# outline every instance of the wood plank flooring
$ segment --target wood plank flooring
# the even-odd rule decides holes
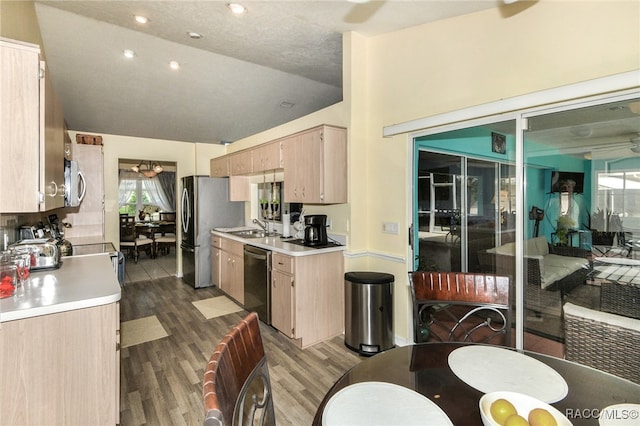
[[[220,317],[206,320],[190,302],[221,295],[216,288],[192,289],[176,277],[167,276],[144,281],[128,282],[123,289],[121,303],[121,321],[125,321],[155,315],[169,334],[168,337],[121,349],[121,386],[120,405],[122,425],[201,425],[204,418],[202,399],[202,377],[208,360],[219,340],[248,312],[244,311]],[[277,425],[306,425],[311,423],[317,407],[328,390],[342,374],[363,359],[345,347],[343,338],[339,337],[301,351],[288,339],[271,327],[260,323],[271,377]]]

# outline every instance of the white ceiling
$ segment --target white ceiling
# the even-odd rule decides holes
[[[288,1],[245,1],[248,12],[241,17],[233,16],[226,6],[227,1],[202,0],[198,1],[35,1],[50,76],[64,108],[69,129],[87,132],[194,142],[234,141],[287,122],[342,101],[342,32],[354,31],[370,36],[494,7],[513,8],[519,5],[505,6],[501,0],[385,0],[358,4],[344,0]],[[151,20],[145,25],[136,24],[133,15],[144,15]],[[137,53],[133,60],[124,59],[123,49],[131,49]],[[169,70],[168,64],[173,59],[182,65],[178,71]],[[186,35],[189,30],[203,35],[200,40],[193,40]],[[280,106],[283,101],[294,105],[288,109]]]

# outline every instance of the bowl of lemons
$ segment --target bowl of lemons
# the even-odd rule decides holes
[[[479,405],[482,421],[485,426],[570,426],[573,424],[562,413],[550,405],[542,401],[527,395],[521,393],[502,391],[498,391],[485,394],[480,398]]]

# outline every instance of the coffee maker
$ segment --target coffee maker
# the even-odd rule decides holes
[[[327,215],[308,215],[304,217],[305,226],[304,241],[304,246],[318,246],[327,245],[328,242],[326,228]]]

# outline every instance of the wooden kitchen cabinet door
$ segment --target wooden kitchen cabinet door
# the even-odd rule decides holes
[[[41,69],[44,75],[41,81],[41,93],[45,93],[41,113],[41,119],[43,123],[44,134],[41,139],[40,162],[40,190],[44,195],[43,201],[40,206],[40,211],[47,211],[52,209],[64,207],[64,142],[65,126],[62,106],[54,90],[44,62],[41,62]]]
[[[220,157],[214,158],[210,160],[210,177],[229,177],[229,157],[227,156]]]
[[[232,154],[229,157],[230,176],[245,175],[251,173],[252,164],[252,160],[251,151],[243,151]]]
[[[220,283],[219,287],[221,290],[244,306],[244,272],[243,249],[243,244],[239,242],[230,239],[222,238],[221,243],[222,250],[220,252]]]
[[[40,90],[40,72],[39,49],[36,45],[21,44],[0,40],[0,142],[0,159],[2,163],[0,170],[0,181],[3,185],[3,195],[0,199],[0,212],[37,212],[39,208],[38,196],[39,178],[37,171],[39,170],[40,110],[39,94]]]
[[[318,204],[341,203],[347,202],[347,172],[346,129],[329,126],[321,126],[300,133],[287,138],[283,141],[284,185],[285,201]]]
[[[221,251],[218,247],[212,246],[211,249],[211,274],[212,284],[220,288],[221,279],[220,281],[221,273],[220,263],[221,261]]]
[[[282,155],[281,144],[280,141],[263,144],[258,146],[252,150],[252,172],[260,172],[274,170],[283,168],[282,161]]]
[[[294,279],[293,275],[282,272],[278,270],[272,270],[271,297],[271,318],[272,326],[290,338],[295,338],[295,329],[294,314],[295,310],[294,283]]]

